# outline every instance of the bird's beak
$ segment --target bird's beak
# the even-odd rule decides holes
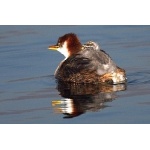
[[[57,45],[51,45],[53,46],[49,46],[48,49],[51,50],[56,50],[60,47]]]

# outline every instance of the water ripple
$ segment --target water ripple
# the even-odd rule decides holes
[[[0,112],[0,115],[8,115],[19,114],[32,112],[36,111],[40,111],[44,110],[42,111],[48,110],[51,108],[49,107],[44,107],[42,108],[36,108],[24,110],[11,110],[3,112]]]
[[[131,85],[137,85],[141,84],[139,85],[144,84],[150,84],[150,71],[144,71],[140,72],[134,72],[127,75],[128,77],[128,84]]]
[[[45,76],[32,77],[26,78],[22,78],[14,80],[9,80],[6,82],[17,82],[26,81],[38,79],[45,78],[49,77],[47,78],[52,78],[53,80],[54,76],[55,75],[43,75]]]

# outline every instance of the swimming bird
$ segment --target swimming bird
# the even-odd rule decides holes
[[[81,83],[85,84],[90,83],[94,84],[101,83],[117,84],[126,82],[126,75],[125,70],[117,66],[115,63],[107,53],[103,50],[100,47],[96,42],[92,41],[88,41],[87,43],[83,44],[82,45],[80,41],[76,34],[72,33],[68,33],[58,38],[57,44],[49,46],[48,49],[52,50],[56,50],[63,54],[66,58],[60,63],[55,72],[55,77],[58,81],[76,83]]]

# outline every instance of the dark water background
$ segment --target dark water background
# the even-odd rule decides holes
[[[24,124],[28,123],[53,124],[81,124],[88,123],[92,124],[113,123],[143,123],[150,123],[150,26],[0,26],[0,123],[19,123]],[[128,81],[126,86],[116,87],[72,87],[70,93],[65,93],[70,87],[62,87],[56,88],[57,84],[53,75],[56,68],[63,57],[60,53],[48,50],[47,47],[52,44],[56,43],[58,37],[69,32],[73,32],[78,35],[82,43],[91,40],[98,42],[101,46],[112,58],[118,65],[126,70]],[[72,115],[63,114],[60,111],[66,112],[72,105],[76,108],[76,112]],[[69,102],[70,106],[65,104]],[[63,97],[69,98],[71,99],[66,99]],[[65,91],[61,91],[62,88]]]

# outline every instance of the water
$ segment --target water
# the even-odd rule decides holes
[[[23,124],[30,123],[47,124],[81,124],[88,123],[92,124],[115,123],[133,124],[140,123],[150,123],[150,43],[150,26],[0,26],[0,123]],[[54,71],[63,57],[60,53],[47,50],[48,46],[56,43],[58,37],[69,32],[75,32],[83,43],[89,40],[93,40],[99,43],[104,50],[109,54],[118,65],[126,70],[128,80],[127,85],[112,86],[106,87],[97,87],[69,85],[59,85],[55,82]],[[70,115],[68,114],[72,112],[73,109],[75,111]]]

